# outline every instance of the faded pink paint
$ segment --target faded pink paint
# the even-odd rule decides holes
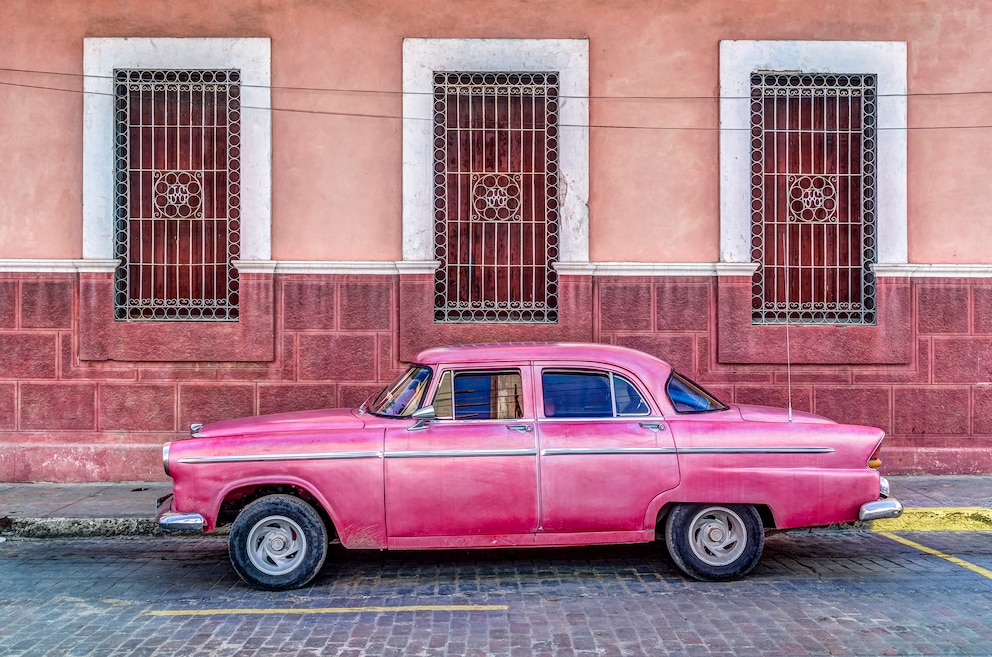
[[[206,531],[214,530],[223,502],[235,504],[261,487],[288,487],[322,507],[345,548],[405,549],[529,545],[571,545],[653,541],[664,510],[672,504],[700,502],[765,506],[779,529],[857,521],[861,506],[879,499],[879,473],[867,465],[883,438],[880,429],[837,424],[820,416],[765,407],[735,406],[707,413],[678,414],[664,391],[671,367],[647,354],[608,345],[558,344],[500,344],[430,349],[413,360],[435,371],[424,398],[432,399],[444,369],[513,368],[521,373],[522,418],[502,421],[435,420],[415,430],[413,418],[375,416],[361,410],[312,411],[225,421],[201,427],[191,439],[170,443],[167,459],[176,495],[166,511],[200,515]],[[600,420],[566,420],[544,417],[540,381],[541,370],[564,367],[606,370],[626,377],[646,395],[648,415]]]
[[[692,578],[722,580],[744,576],[759,562],[765,531],[900,516],[902,504],[890,498],[877,469],[882,430],[839,424],[815,415],[757,406],[726,406],[671,385],[671,366],[642,352],[601,344],[518,343],[435,348],[418,354],[410,371],[359,409],[293,413],[221,422],[193,429],[191,439],[170,443],[162,453],[175,490],[155,516],[162,528],[214,531],[221,522],[234,518],[229,542],[234,569],[250,585],[274,591],[305,586],[321,568],[329,535],[349,549],[433,549],[610,544],[657,541],[664,526],[665,543],[677,566]],[[640,393],[634,408],[626,410],[613,383],[607,384],[607,404],[588,418],[581,391],[570,409],[566,397],[545,397],[549,375],[559,375],[564,368],[621,378]],[[484,401],[478,416],[459,417],[458,373],[505,374],[512,369],[514,412],[505,415],[503,403]]]
[[[0,259],[74,259],[82,256],[82,39],[105,36],[266,36],[272,38],[273,107],[272,121],[273,259],[391,261],[402,258],[401,46],[403,37],[590,39],[590,253],[592,262],[714,262],[719,259],[718,44],[721,39],[900,40],[909,44],[908,231],[910,263],[992,264],[985,188],[992,130],[917,128],[992,124],[992,111],[980,97],[951,93],[974,90],[992,61],[992,4],[961,0],[933,3],[832,1],[820,12],[795,13],[794,3],[771,0],[675,2],[559,0],[537,3],[483,3],[467,8],[441,0],[394,2],[171,2],[166,13],[154,2],[7,0],[4,6],[0,144]],[[162,478],[157,451],[197,412],[217,417],[314,406],[355,405],[424,347],[444,343],[542,339],[629,344],[666,358],[731,401],[779,402],[788,397],[782,330],[749,326],[750,283],[746,278],[561,276],[559,325],[434,325],[432,276],[251,275],[243,279],[244,323],[238,327],[161,327],[112,322],[109,274],[0,273],[0,481],[93,481]],[[794,406],[868,422],[892,431],[886,443],[887,472],[992,473],[992,369],[992,278],[883,278],[878,327],[792,327]],[[212,402],[210,391],[232,398]]]

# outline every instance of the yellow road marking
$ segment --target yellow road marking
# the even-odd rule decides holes
[[[362,613],[435,612],[480,612],[505,611],[509,609],[509,605],[408,605],[402,606],[329,607],[321,608],[239,608],[183,610],[172,610],[150,611],[145,614],[151,616],[203,616],[226,615],[276,615],[337,614]]]
[[[873,521],[871,526],[873,531],[992,531],[992,509],[980,507],[966,507],[944,508],[917,507],[905,509],[903,515],[898,518],[883,519]]]
[[[992,579],[992,571],[963,560],[896,535],[886,532],[879,532],[880,535],[923,552],[927,554],[941,558],[982,576]]]

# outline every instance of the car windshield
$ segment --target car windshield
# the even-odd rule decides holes
[[[424,366],[411,366],[407,371],[396,379],[393,383],[386,387],[368,403],[366,410],[375,415],[389,417],[407,417],[419,408],[431,376],[431,369]]]
[[[667,393],[676,411],[680,413],[699,413],[726,410],[728,407],[720,402],[715,398],[696,384],[673,370],[666,386]]]

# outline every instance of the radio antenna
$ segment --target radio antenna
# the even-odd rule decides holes
[[[792,389],[791,362],[790,320],[789,322],[788,302],[787,304],[786,319],[786,341],[787,363],[787,377],[788,399],[788,422],[792,424],[793,418]]]
[[[788,416],[788,421],[791,425],[793,418],[792,385],[791,358],[790,319],[790,280],[789,275],[790,247],[789,249],[790,234],[788,222],[786,222],[785,249],[785,303],[787,374]]]

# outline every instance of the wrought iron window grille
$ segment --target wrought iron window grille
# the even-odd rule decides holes
[[[558,278],[553,266],[559,256],[559,179],[558,74],[553,72],[435,72],[434,79],[434,214],[435,258],[441,263],[435,274],[435,322],[557,323],[558,316]]]
[[[241,131],[240,76],[239,70],[177,70],[115,69],[115,256],[120,263],[115,272],[115,320],[198,321],[237,321],[239,310],[239,278],[232,261],[239,256]]]
[[[876,260],[876,78],[869,74],[819,74],[756,72],[751,77],[751,260],[760,264],[752,280],[752,321],[756,324],[798,323],[803,324],[874,324],[876,320],[876,281],[871,266]]]

